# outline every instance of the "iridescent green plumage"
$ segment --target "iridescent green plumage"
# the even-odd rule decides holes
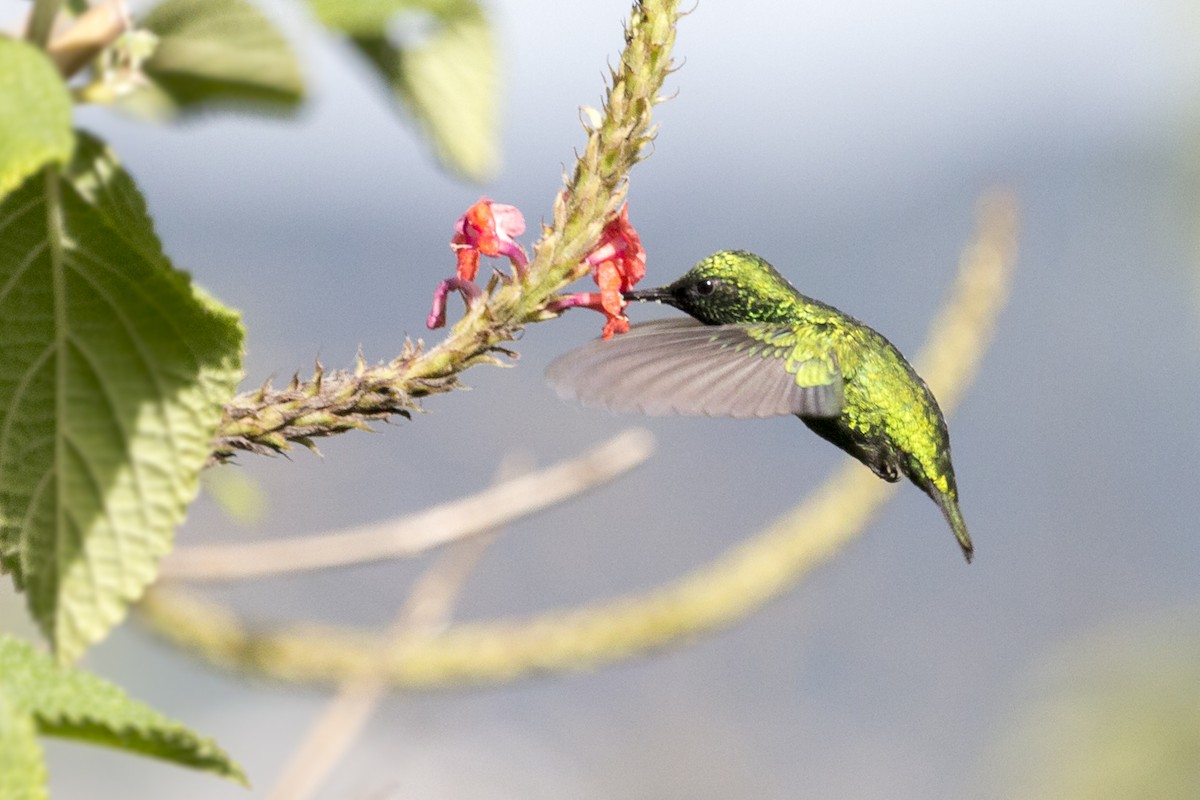
[[[640,324],[609,341],[597,341],[559,358],[547,371],[548,379],[562,395],[593,406],[652,414],[699,414],[715,416],[756,417],[795,414],[812,430],[864,463],[889,482],[906,476],[938,503],[969,561],[974,550],[959,508],[946,424],[932,393],[907,361],[887,339],[869,327],[830,306],[803,296],[766,261],[746,251],[722,251],[703,260],[676,282],[661,288],[627,293],[627,299],[668,303],[693,317]]]

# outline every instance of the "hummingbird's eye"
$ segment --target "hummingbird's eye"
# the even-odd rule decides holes
[[[719,282],[717,279],[707,278],[698,282],[695,286],[695,293],[700,296],[707,296],[712,294],[718,286]]]

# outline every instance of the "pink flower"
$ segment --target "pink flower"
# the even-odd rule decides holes
[[[600,289],[599,293],[576,293],[559,298],[547,307],[552,311],[562,311],[571,307],[586,307],[604,314],[606,319],[602,334],[603,339],[609,339],[616,333],[626,333],[629,329],[629,322],[623,312],[626,303],[621,294],[631,290],[645,275],[646,255],[636,231],[629,222],[626,203],[606,225],[597,246],[584,260],[593,268],[593,278]]]
[[[619,292],[629,291],[645,276],[646,255],[639,236],[628,220],[628,206],[627,202],[605,227],[598,246],[586,257],[585,261],[599,270],[608,265],[615,271],[620,280]],[[604,290],[597,271],[597,283]]]
[[[525,221],[519,209],[510,205],[496,204],[484,196],[470,208],[456,223],[454,236],[450,245],[458,257],[457,277],[472,282],[476,277],[480,254],[493,257],[504,256],[509,259],[518,275],[522,275],[528,262],[525,253],[514,238],[525,232]]]
[[[462,294],[464,301],[469,308],[477,301],[481,294],[477,286],[471,281],[456,277],[442,280],[435,291],[431,306],[431,310],[427,318],[427,328],[436,329],[445,325],[445,310],[446,298],[450,291],[457,290]]]
[[[528,262],[525,252],[514,238],[525,232],[525,222],[520,210],[513,206],[494,203],[484,196],[469,208],[457,222],[450,246],[457,256],[456,276],[442,281],[435,291],[427,324],[430,329],[441,328],[445,323],[445,303],[449,292],[458,290],[469,308],[480,298],[481,292],[474,282],[477,275],[481,255],[493,257],[503,256],[508,258],[518,278],[523,278]]]

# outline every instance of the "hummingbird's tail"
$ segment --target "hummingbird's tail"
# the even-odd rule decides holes
[[[941,509],[957,540],[968,563],[972,560],[974,548],[968,531],[960,510],[957,498],[954,494],[944,494],[937,491],[933,492],[935,502]]]

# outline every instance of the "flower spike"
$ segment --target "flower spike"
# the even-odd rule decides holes
[[[450,291],[460,291],[469,310],[483,294],[474,282],[478,273],[481,255],[492,257],[504,256],[508,258],[518,279],[523,279],[528,262],[527,256],[515,237],[525,233],[525,222],[522,213],[514,206],[494,203],[484,196],[469,208],[464,215],[457,220],[450,246],[456,255],[455,277],[444,280],[438,285],[432,300],[431,310],[427,318],[427,325],[431,330],[445,325],[446,299]]]
[[[443,280],[438,286],[433,297],[431,309],[426,322],[428,329],[436,329],[444,326],[446,298],[450,291],[458,290],[463,297],[468,310],[480,299],[481,293],[478,287],[471,281],[456,277]]]
[[[469,209],[457,222],[450,246],[456,252],[458,260],[457,274],[460,279],[472,281],[476,278],[480,254],[492,257],[504,256],[509,259],[519,277],[523,277],[528,260],[524,251],[514,238],[525,232],[525,222],[522,213],[514,206],[494,203],[484,196]]]
[[[645,275],[646,255],[639,236],[628,220],[628,205],[624,204],[620,210],[605,226],[598,245],[584,260],[592,268],[592,275],[601,292],[571,294],[559,298],[547,306],[548,311],[560,313],[570,307],[586,307],[604,314],[607,318],[601,336],[606,339],[629,330],[629,321],[624,315],[625,301],[621,294],[631,290]]]

